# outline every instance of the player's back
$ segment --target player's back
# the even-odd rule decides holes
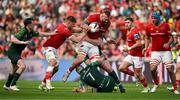
[[[82,81],[83,81],[87,84],[98,89],[98,92],[112,92],[113,88],[114,90],[115,83],[114,79],[109,76],[106,76],[101,73],[100,72],[97,68],[97,66],[89,66],[87,67],[82,71],[81,76]]]

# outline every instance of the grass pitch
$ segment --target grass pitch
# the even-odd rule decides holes
[[[170,84],[164,84],[159,87],[157,92],[155,93],[151,93],[143,94],[139,92],[142,90],[142,86],[140,86],[136,87],[134,83],[124,83],[126,89],[126,93],[122,94],[118,92],[108,93],[94,93],[90,90],[88,90],[88,93],[73,93],[72,91],[73,87],[75,87],[79,86],[78,82],[69,82],[65,83],[61,82],[52,82],[53,86],[57,87],[55,89],[55,90],[49,92],[45,92],[38,89],[38,86],[40,82],[36,81],[18,81],[18,85],[20,89],[20,92],[17,92],[7,91],[2,88],[5,82],[6,81],[0,81],[0,87],[1,85],[0,92],[0,100],[180,100],[180,95],[176,95],[170,92],[165,88],[168,86],[170,86]],[[148,86],[152,87],[152,83]]]

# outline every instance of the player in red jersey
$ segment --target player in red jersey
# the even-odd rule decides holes
[[[175,75],[173,69],[173,64],[170,45],[172,43],[173,39],[170,33],[170,28],[168,24],[164,22],[161,22],[161,17],[159,13],[157,12],[153,12],[152,17],[152,23],[148,24],[146,27],[146,34],[145,43],[145,47],[143,51],[143,54],[146,51],[150,43],[150,38],[152,42],[152,50],[150,63],[150,67],[151,73],[154,83],[154,85],[150,92],[156,92],[156,91],[159,86],[159,81],[156,70],[157,70],[157,67],[161,61],[166,67],[172,82],[174,90],[173,92],[176,94],[179,94],[178,90],[177,92],[177,87]]]
[[[84,60],[86,56],[88,56],[92,64],[100,64],[103,69],[108,72],[110,76],[114,78],[115,81],[116,79],[116,84],[119,86],[120,90],[120,92],[124,93],[125,91],[124,87],[123,87],[118,78],[115,72],[112,68],[108,60],[103,60],[102,62],[98,62],[99,59],[101,59],[101,51],[99,50],[102,43],[102,38],[105,38],[109,41],[107,42],[111,42],[114,40],[111,40],[109,35],[108,32],[107,32],[110,25],[110,11],[106,9],[100,12],[100,14],[95,14],[89,15],[82,26],[83,28],[87,30],[87,33],[83,38],[81,42],[78,47],[78,53],[77,57],[74,61],[72,65],[68,70],[63,76],[62,80],[65,81],[66,81],[68,77],[74,68],[75,68],[81,64]],[[99,26],[99,30],[95,32],[92,32],[90,31],[91,27],[89,27],[89,24],[93,22],[97,22]]]
[[[43,48],[43,53],[48,62],[48,65],[45,76],[39,87],[41,89],[45,89],[45,88],[49,90],[53,89],[54,87],[53,88],[51,84],[50,80],[51,82],[51,78],[58,70],[58,64],[59,66],[58,58],[57,49],[63,44],[66,39],[69,39],[73,41],[77,41],[78,39],[79,38],[74,35],[71,34],[74,32],[81,32],[82,30],[82,28],[80,28],[74,27],[74,26],[76,22],[76,21],[75,17],[71,16],[68,16],[65,21],[64,23],[59,24],[56,30],[57,35],[51,36],[44,44],[42,50]]]
[[[127,52],[130,54],[128,55],[127,55],[119,67],[118,70],[126,74],[128,74],[132,76],[133,76],[137,75],[136,76],[140,82],[141,82],[144,87],[144,89],[140,92],[144,93],[148,93],[150,89],[148,86],[147,82],[145,78],[142,74],[142,69],[144,62],[144,55],[142,53],[143,47],[143,43],[142,45],[141,40],[142,42],[141,37],[139,33],[139,30],[135,27],[133,23],[133,19],[131,18],[126,18],[125,21],[125,25],[128,29],[126,36],[127,38],[127,42],[128,46],[123,48],[124,53],[125,52]],[[131,70],[127,68],[131,66],[132,64],[135,69],[135,72],[131,71],[133,70]]]

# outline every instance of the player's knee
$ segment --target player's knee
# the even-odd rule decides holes
[[[53,66],[57,66],[57,62],[56,59],[50,59],[49,61],[49,65]]]
[[[22,60],[19,60],[17,64],[18,66],[18,68],[22,69],[23,71],[26,67]]]

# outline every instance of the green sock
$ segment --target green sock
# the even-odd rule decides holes
[[[14,78],[13,78],[11,86],[17,85],[16,84],[16,83],[19,78],[21,74],[17,73],[15,73]]]
[[[109,76],[110,76],[115,80],[116,84],[118,84],[119,86],[120,82],[115,72],[116,71],[113,71],[109,73],[108,72]]]
[[[9,74],[8,79],[6,83],[6,86],[9,87],[10,86],[14,76],[11,74]]]

